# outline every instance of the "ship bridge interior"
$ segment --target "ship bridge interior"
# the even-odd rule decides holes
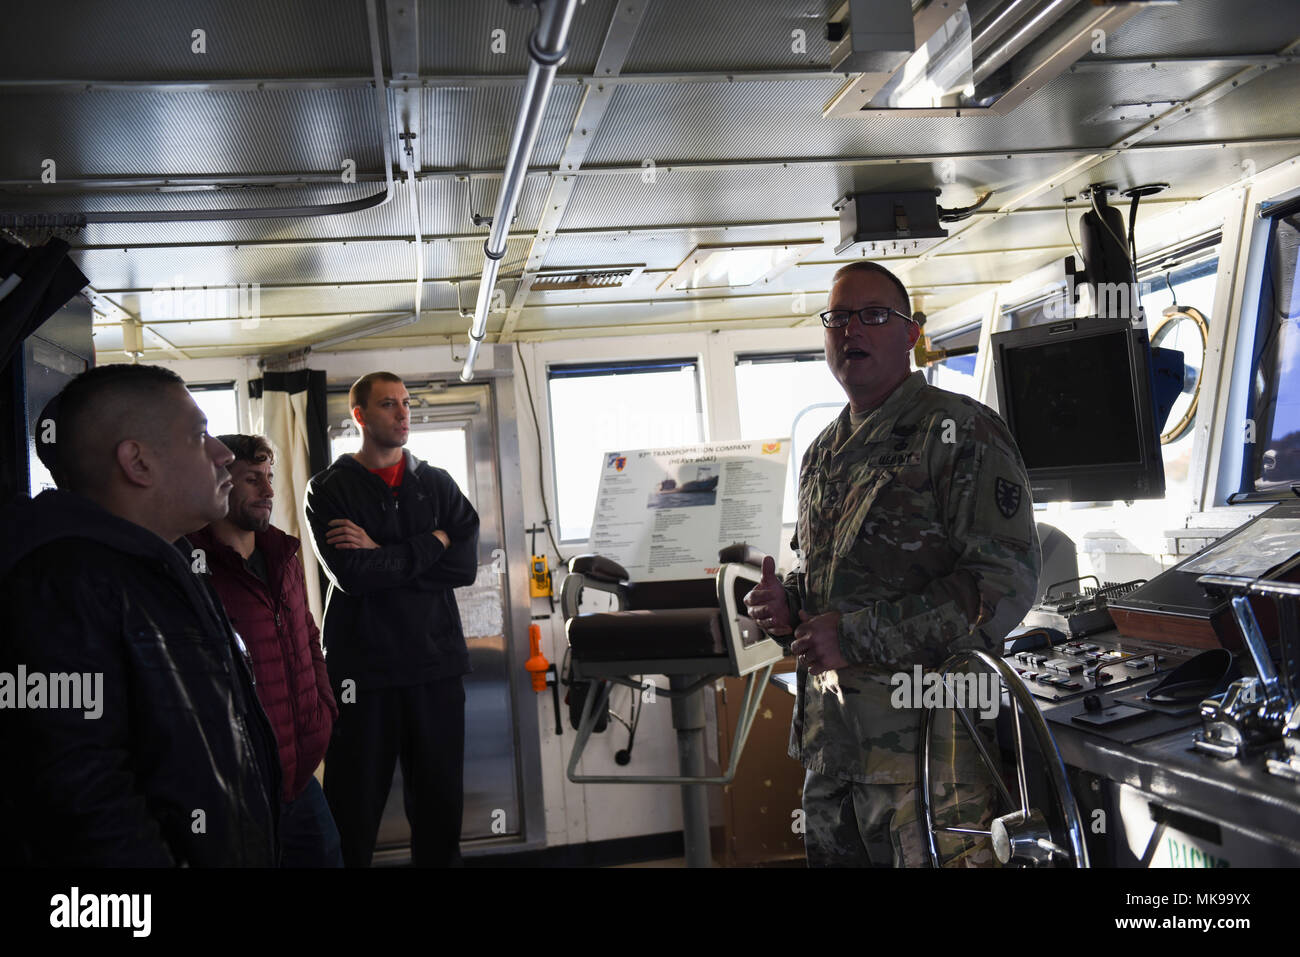
[[[476,547],[461,578],[438,580],[464,635],[464,752],[459,854],[469,866],[802,866],[813,861],[804,808],[814,766],[795,758],[807,695],[834,695],[745,601],[768,571],[819,578],[806,538],[815,482],[805,472],[853,397],[829,349],[838,273],[852,262],[876,262],[905,286],[911,388],[946,391],[997,412],[1023,455],[1026,480],[999,477],[983,508],[1032,518],[1040,569],[1011,630],[940,671],[990,679],[989,722],[924,701],[916,662],[919,740],[950,734],[978,742],[1006,808],[977,828],[988,847],[953,855],[939,805],[917,804],[924,841],[905,862],[1064,866],[1291,866],[1300,861],[1300,703],[1291,687],[1300,567],[1300,342],[1293,301],[1300,190],[1300,8],[1293,0],[745,0],[278,0],[266,3],[113,2],[16,5],[0,38],[0,339],[4,372],[3,503],[23,502],[59,485],[39,445],[50,402],[80,373],[110,365],[156,366],[180,375],[214,435],[266,435],[277,452],[270,524],[301,540],[305,606],[330,661],[331,606],[356,602],[310,518],[317,477],[364,448],[354,383],[382,370],[409,399],[400,429],[407,462],[435,465],[476,513]],[[374,866],[419,863],[412,832],[423,778],[389,740],[396,776],[377,796]],[[899,493],[895,471],[845,495],[863,510],[833,548],[845,562],[868,508]],[[929,444],[892,446],[880,467],[906,470],[944,453],[939,431]],[[1129,422],[1132,452],[1076,438],[1089,422]],[[1093,373],[1085,335],[1105,327],[1120,357]],[[1184,664],[1182,697],[1139,699]],[[331,749],[354,703],[331,670],[339,710]],[[327,760],[314,776],[336,806]]]

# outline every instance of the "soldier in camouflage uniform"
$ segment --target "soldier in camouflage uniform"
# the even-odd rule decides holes
[[[809,865],[922,866],[928,864],[923,820],[920,816],[918,759],[922,709],[891,705],[891,674],[934,669],[959,649],[995,650],[1033,602],[1040,566],[1039,545],[1023,463],[1007,427],[992,410],[968,398],[932,387],[908,361],[920,329],[909,319],[910,303],[903,283],[878,264],[858,261],[836,273],[825,322],[827,362],[851,402],[808,448],[801,464],[795,569],[781,583],[767,558],[761,583],[745,598],[751,615],[770,634],[787,642],[800,659],[790,753],[805,766],[805,839]],[[994,812],[992,781],[951,712],[939,712],[931,768],[936,815],[944,822],[986,827]],[[988,842],[945,836],[940,854],[967,864],[992,863]]]

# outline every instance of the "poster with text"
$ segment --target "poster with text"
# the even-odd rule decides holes
[[[790,441],[786,439],[715,443],[673,448],[604,453],[591,536],[592,551],[620,563],[633,580],[675,580],[708,577],[717,573],[719,549],[743,542],[775,556],[779,543]]]

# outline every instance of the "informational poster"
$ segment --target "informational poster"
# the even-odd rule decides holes
[[[778,551],[790,440],[786,439],[729,442],[662,449],[609,452],[604,454],[591,537],[592,550],[623,565],[632,580],[675,580],[708,577],[716,573],[720,548],[743,542],[775,556]]]

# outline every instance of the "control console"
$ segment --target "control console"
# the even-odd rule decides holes
[[[1141,680],[1166,671],[1191,656],[1185,649],[1128,639],[1112,631],[1085,640],[1071,641],[1008,655],[1006,659],[1018,673],[1031,693],[1040,698],[1053,701],[1100,689],[1108,689]]]

